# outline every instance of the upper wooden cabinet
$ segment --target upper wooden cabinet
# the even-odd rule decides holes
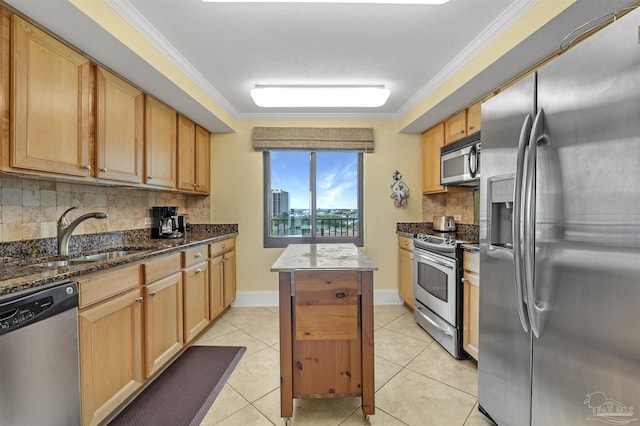
[[[186,191],[207,194],[209,193],[209,173],[210,161],[209,157],[210,145],[210,136],[209,132],[197,125],[189,119],[181,115],[178,115],[178,139],[177,188]]]
[[[467,127],[467,114],[466,110],[464,110],[450,117],[444,122],[445,132],[445,144],[448,144],[460,139],[467,135],[466,129]]]
[[[145,105],[145,162],[146,166],[145,173],[145,184],[152,186],[172,189],[176,188],[176,151],[177,147],[176,138],[177,115],[176,111],[159,101],[147,95]]]
[[[12,22],[12,42],[11,69],[12,81],[11,106],[11,144],[10,167],[19,169],[25,173],[39,172],[69,175],[82,178],[91,178],[93,161],[90,143],[92,108],[92,89],[93,73],[90,60],[14,14]]]
[[[422,166],[423,178],[422,189],[423,193],[435,193],[442,192],[446,189],[440,183],[440,149],[444,144],[445,137],[444,132],[445,126],[443,122],[428,130],[422,134]]]
[[[472,105],[467,108],[467,136],[477,132],[481,130],[481,106],[482,100]]]
[[[144,127],[144,94],[138,89],[111,73],[100,67],[96,67],[96,166],[95,177],[100,178],[135,183],[143,183],[142,159],[143,153]]]

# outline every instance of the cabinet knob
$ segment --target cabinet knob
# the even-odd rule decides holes
[[[465,280],[466,282],[465,278],[461,278],[461,280],[464,284]]]
[[[91,170],[91,165],[87,164],[83,166],[83,169],[89,171]]]
[[[196,252],[194,256],[196,258],[198,258],[202,256],[203,255],[199,252]]]
[[[202,269],[199,268],[198,267],[195,271],[196,275],[197,274],[202,272]]]
[[[471,130],[475,127],[472,126],[468,126],[468,129]]]
[[[149,180],[152,180],[154,178],[151,176],[147,176],[148,181]]]
[[[194,189],[197,185],[195,183],[191,185],[194,187]]]
[[[136,299],[136,303],[142,303],[143,301],[143,297],[137,297]]]
[[[226,243],[223,243],[222,246],[223,249],[226,248]]]
[[[109,170],[105,167],[102,167],[100,170],[101,172],[105,173]]]
[[[156,295],[156,291],[152,291],[149,293],[149,297],[150,296],[152,297]]]
[[[200,184],[195,185],[199,188],[203,185]]]
[[[460,131],[460,134],[464,134],[465,132],[464,128],[463,130],[462,128]]]

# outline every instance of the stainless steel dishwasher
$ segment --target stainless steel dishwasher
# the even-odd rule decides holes
[[[76,282],[63,282],[34,291],[0,298],[0,424],[4,426],[25,425],[68,426],[79,425],[81,421],[80,406],[78,338],[78,287]]]

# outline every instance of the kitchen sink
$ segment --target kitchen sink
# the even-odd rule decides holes
[[[52,269],[60,267],[66,267],[92,263],[100,261],[110,260],[144,251],[145,250],[137,250],[122,250],[103,252],[90,255],[75,257],[76,258],[54,260],[32,264],[27,267],[32,270],[37,269]]]

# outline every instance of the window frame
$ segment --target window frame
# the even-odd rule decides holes
[[[364,153],[360,151],[345,150],[345,152],[355,152],[357,156],[357,210],[358,236],[345,237],[339,236],[316,236],[316,195],[317,191],[316,178],[316,153],[328,151],[319,149],[301,150],[296,151],[306,152],[310,154],[309,171],[310,199],[311,235],[307,237],[299,236],[272,236],[270,232],[271,228],[271,213],[272,197],[270,152],[275,151],[285,151],[275,149],[263,151],[263,239],[265,248],[283,248],[291,244],[311,244],[352,243],[359,247],[364,246],[364,217],[363,213],[364,185],[363,171]]]

